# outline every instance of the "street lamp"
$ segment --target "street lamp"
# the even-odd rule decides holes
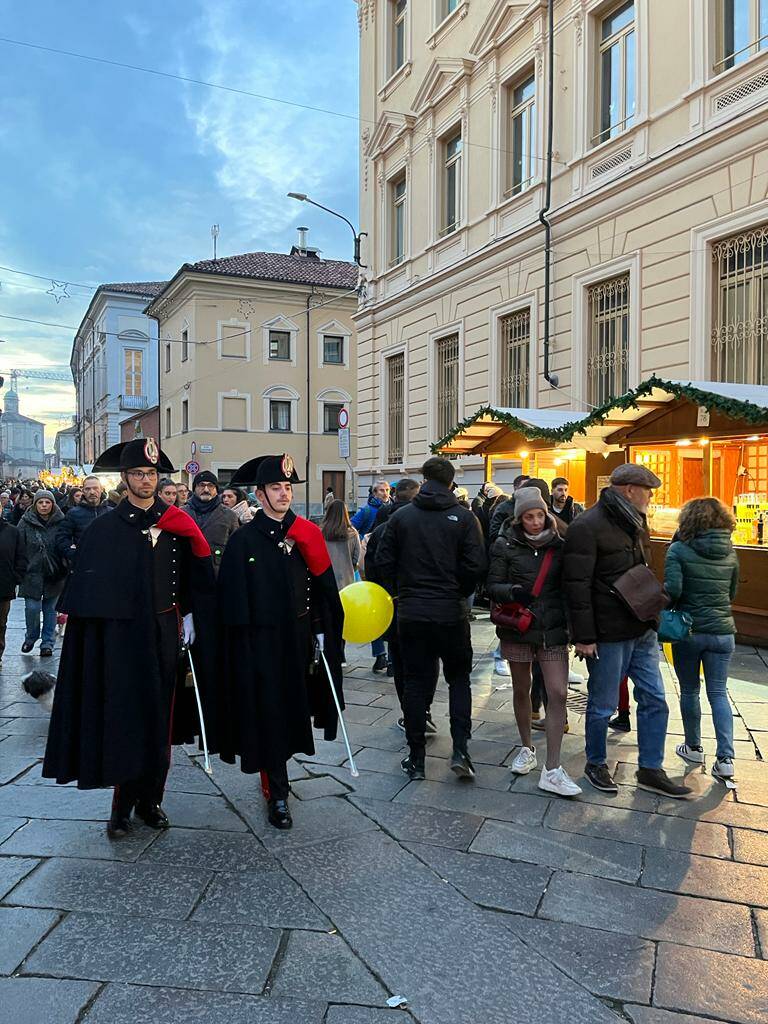
[[[368,236],[368,232],[357,232],[351,221],[343,215],[309,198],[306,194],[295,192],[289,192],[287,197],[303,202],[309,203],[342,220],[349,226],[353,234],[354,240],[354,262],[363,269],[368,269],[361,262],[361,239]]]

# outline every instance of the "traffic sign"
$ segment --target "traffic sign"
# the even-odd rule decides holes
[[[196,454],[197,450],[197,446],[196,441],[192,440],[191,443],[190,447],[191,455],[194,457]]]
[[[185,466],[185,471],[191,475],[196,475],[200,470],[200,465],[197,461],[193,460],[189,460]]]
[[[338,427],[343,430],[349,426],[349,410],[342,406],[338,414]]]
[[[213,453],[214,449],[214,446],[210,444],[200,444],[200,453]]]
[[[346,459],[350,457],[350,430],[347,426],[338,430],[338,448],[340,457]]]

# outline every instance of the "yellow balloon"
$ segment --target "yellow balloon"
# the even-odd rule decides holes
[[[340,591],[340,597],[344,611],[343,637],[345,641],[362,644],[374,641],[383,635],[392,622],[394,607],[392,598],[380,585],[366,581],[351,583]]]

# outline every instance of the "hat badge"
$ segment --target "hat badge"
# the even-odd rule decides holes
[[[144,454],[150,465],[157,465],[159,458],[159,448],[154,438],[148,437],[144,446]]]
[[[284,454],[281,461],[281,469],[286,479],[289,481],[294,471],[294,460],[290,455]]]

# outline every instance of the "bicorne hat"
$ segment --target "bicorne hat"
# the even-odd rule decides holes
[[[230,480],[230,486],[255,486],[260,489],[271,483],[288,482],[295,484],[303,483],[296,472],[294,461],[289,454],[261,456],[250,460],[239,467]]]
[[[158,471],[166,474],[176,472],[168,457],[162,452],[154,438],[150,437],[145,439],[139,438],[133,440],[112,445],[101,454],[92,467],[92,473],[122,472],[141,467],[155,467]]]

